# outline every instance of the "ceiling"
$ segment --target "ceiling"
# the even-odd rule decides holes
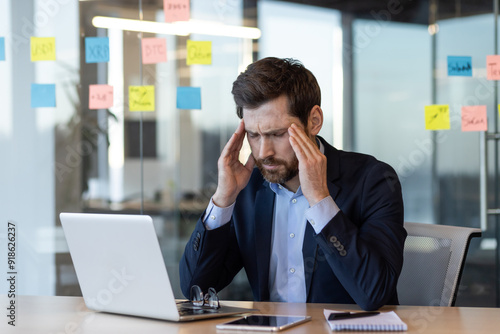
[[[482,14],[493,13],[493,2],[496,0],[278,0],[278,1],[302,4],[339,10],[344,12],[353,14],[356,18],[360,18],[378,20],[385,20],[389,17],[390,21],[423,24],[427,25],[433,22],[430,8],[433,3],[437,8],[435,19],[440,20],[458,17],[472,16]],[[117,5],[121,7],[129,7],[133,8],[138,6],[140,0],[85,0],[84,2],[105,3],[111,5]],[[257,14],[256,7],[259,0],[243,0],[244,6],[247,14],[251,17]],[[158,8],[163,6],[163,0],[141,0],[144,8],[151,7]],[[230,0],[211,0],[223,3]]]
[[[493,4],[494,0],[281,0],[287,2],[304,4],[321,7],[334,9],[353,14],[357,18],[380,20],[385,20],[389,17],[390,21],[423,24],[427,25],[433,22],[430,7],[431,3],[437,7],[435,20],[440,20],[458,17],[470,16],[489,13],[493,13]]]

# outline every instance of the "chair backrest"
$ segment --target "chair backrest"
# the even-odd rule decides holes
[[[404,263],[397,287],[400,305],[411,305],[454,306],[469,244],[472,237],[481,237],[481,229],[452,226],[405,222],[404,226],[408,233],[404,248]]]

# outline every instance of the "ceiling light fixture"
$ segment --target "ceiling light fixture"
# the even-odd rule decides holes
[[[149,33],[173,35],[186,36],[190,34],[199,34],[240,38],[251,39],[257,39],[261,37],[261,32],[259,28],[236,26],[231,26],[219,23],[193,20],[168,23],[149,21],[118,18],[97,16],[92,19],[92,23],[95,27],[99,28],[116,29]]]

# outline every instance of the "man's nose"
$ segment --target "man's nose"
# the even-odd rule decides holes
[[[272,142],[270,139],[263,136],[260,142],[259,153],[259,157],[260,159],[264,159],[272,156],[275,154],[274,150],[274,146]]]

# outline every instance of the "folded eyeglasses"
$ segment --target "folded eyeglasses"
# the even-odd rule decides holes
[[[219,309],[220,307],[219,299],[217,293],[215,289],[211,287],[209,288],[207,293],[205,295],[198,285],[192,285],[190,292],[190,300],[192,305],[196,307],[206,307],[214,309]]]

